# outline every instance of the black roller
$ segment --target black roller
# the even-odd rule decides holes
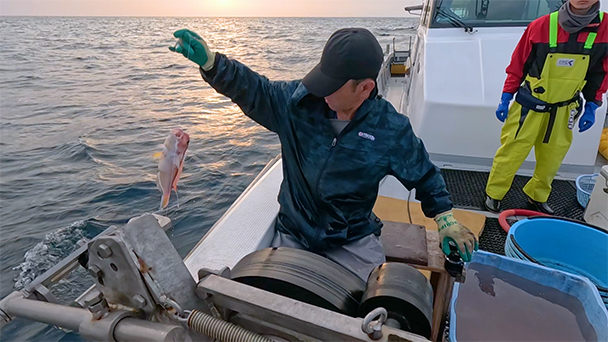
[[[330,310],[352,316],[357,314],[361,297],[365,289],[365,283],[354,274],[329,259],[313,253],[301,250],[281,247],[282,248],[269,248],[254,252],[241,259],[231,272],[231,278],[236,281]]]
[[[373,270],[369,277],[366,290],[361,300],[359,315],[363,317],[377,307],[383,307],[387,310],[389,319],[387,324],[398,328],[430,338],[431,332],[433,293],[432,287],[426,277],[413,267],[400,263],[386,263]]]

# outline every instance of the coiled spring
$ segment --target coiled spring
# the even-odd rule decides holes
[[[273,341],[263,336],[245,329],[232,323],[217,319],[202,312],[194,309],[188,316],[188,320],[187,323],[188,327],[200,333],[224,342],[238,341],[259,342],[271,342]]]

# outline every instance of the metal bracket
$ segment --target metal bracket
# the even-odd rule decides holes
[[[52,298],[47,296],[47,292],[42,289],[40,285],[48,289],[48,287],[62,279],[71,273],[75,269],[81,265],[81,261],[85,261],[88,251],[88,245],[83,245],[67,257],[25,286],[21,291],[25,297],[29,297],[41,289],[43,293],[39,293],[45,298]],[[111,226],[90,241],[92,241],[114,232],[118,228],[115,226]]]
[[[153,215],[147,214],[130,220],[125,226],[114,233],[97,239],[89,244],[89,271],[95,280],[97,286],[109,303],[122,305],[139,310],[145,313],[148,317],[162,313],[156,304],[171,302],[170,307],[174,309],[181,306],[188,309],[205,308],[200,301],[194,294],[196,285],[185,265],[164,231],[159,218]]]
[[[197,309],[207,313],[208,309],[195,293],[196,283],[182,259],[155,217],[151,215],[144,215],[131,221],[117,233],[126,247],[127,255],[137,267],[137,271],[140,278],[145,284],[155,303],[162,303],[166,297],[183,308],[191,310]]]
[[[57,298],[53,295],[47,287],[41,284],[38,284],[26,297],[26,293],[22,292],[26,298],[39,300],[48,302],[53,303],[58,303],[58,302]]]
[[[132,261],[127,248],[123,241],[117,236],[111,235],[99,238],[89,244],[89,272],[93,277],[98,288],[103,294],[107,301],[114,304],[120,304],[141,310],[147,314],[152,315],[155,309],[154,302],[151,297],[144,282],[141,277],[140,272],[144,273],[146,269],[140,269],[141,265],[135,265]]]

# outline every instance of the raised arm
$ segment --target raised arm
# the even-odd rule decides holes
[[[202,77],[218,92],[232,99],[243,111],[249,117],[271,131],[278,132],[287,112],[288,101],[299,83],[298,81],[288,82],[273,82],[253,71],[246,66],[219,53],[212,52],[202,38],[194,32],[187,30],[178,30],[173,35],[179,39],[175,47],[170,47],[171,51],[180,53],[190,60],[199,65]]]

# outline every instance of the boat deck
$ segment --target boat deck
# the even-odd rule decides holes
[[[486,216],[486,220],[483,228],[480,233],[480,248],[487,251],[504,255],[504,246],[507,234],[498,224],[498,215],[485,210],[483,206],[485,186],[489,172],[484,172],[442,169],[442,174],[446,182],[447,188],[451,195],[455,208]],[[552,194],[549,199],[548,203],[555,211],[557,216],[579,220],[583,220],[584,209],[578,204],[576,196],[576,188],[573,180],[554,180]],[[521,190],[530,177],[524,176],[516,176],[512,188],[503,201],[503,208],[508,209],[528,209],[526,197],[522,190]],[[413,202],[417,202],[401,184],[392,177],[387,177],[383,182],[380,188],[380,196],[384,196],[397,199],[405,200],[409,199]],[[429,229],[435,229],[434,223],[429,220],[425,225]],[[512,223],[523,217],[514,217]]]
[[[386,100],[390,102],[395,108],[399,112],[405,98],[405,88],[406,90],[405,84],[408,78],[404,77],[391,77],[388,82],[387,92],[385,95]]]
[[[487,216],[485,225],[480,238],[480,248],[487,251],[503,255],[507,233],[499,226],[497,216],[484,210],[483,205],[486,182],[489,174],[488,172],[481,172],[443,169],[442,171],[448,190],[452,195],[452,199],[456,208],[472,210],[476,212],[480,212]],[[573,181],[561,180],[554,180],[552,193],[548,201],[549,205],[555,210],[557,216],[579,220],[583,220],[584,210],[577,201],[576,192],[576,187]],[[525,176],[516,176],[512,188],[502,202],[504,209],[532,209],[527,207],[526,195],[521,190],[530,178]]]

